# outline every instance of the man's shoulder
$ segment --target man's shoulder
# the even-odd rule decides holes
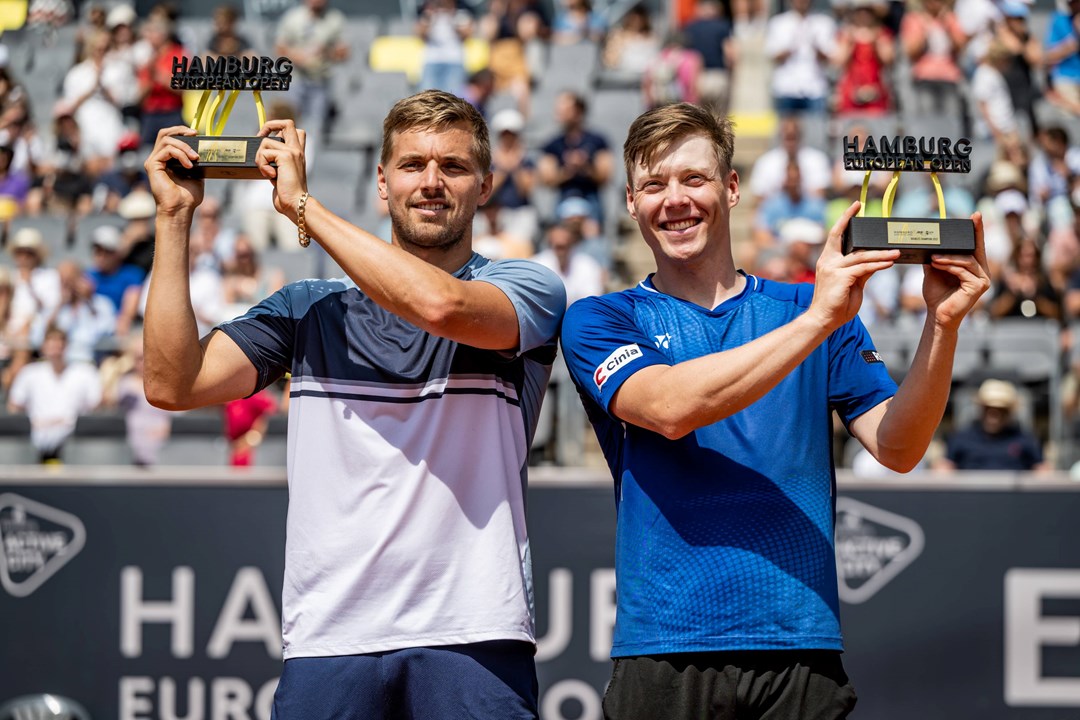
[[[467,263],[469,279],[479,280],[494,275],[509,277],[517,276],[522,277],[539,278],[548,283],[561,281],[551,268],[533,258],[509,258],[492,260],[478,254],[474,254],[473,258]]]
[[[595,129],[587,128],[583,130],[583,137],[588,143],[605,148],[609,145],[606,135]]]
[[[628,289],[582,298],[576,301],[567,309],[566,322],[570,321],[573,313],[573,318],[577,319],[597,313],[604,314],[614,313],[623,314],[628,314],[632,312],[635,305],[645,291],[639,285]]]
[[[356,288],[356,284],[346,277],[328,279],[316,278],[299,280],[287,284],[264,299],[245,314],[226,324],[256,316],[272,315],[292,318],[298,320],[312,312],[319,312],[319,308],[326,305],[325,300]],[[339,311],[339,306],[335,305],[335,312]]]
[[[519,312],[527,310],[531,316],[535,313],[548,314],[561,318],[566,306],[566,292],[564,283],[555,271],[538,262],[528,259],[515,258],[511,259],[489,260],[475,253],[468,265],[468,279],[488,282],[497,286],[508,296]]]
[[[791,303],[801,308],[809,307],[812,300],[814,288],[814,284],[804,282],[796,283],[765,279],[751,275],[747,275],[748,282],[752,283],[751,292],[779,301]]]

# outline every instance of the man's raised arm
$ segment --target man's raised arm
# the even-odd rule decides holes
[[[953,362],[961,321],[976,305],[982,294],[991,286],[985,251],[981,213],[972,215],[976,232],[976,249],[974,255],[935,255],[930,265],[924,266],[923,294],[927,307],[927,315],[921,338],[910,368],[894,397],[850,422],[850,431],[881,464],[903,473],[915,467],[922,458],[944,414],[951,388]]]
[[[314,198],[308,197],[304,158],[305,131],[296,129],[292,121],[269,121],[259,134],[279,133],[284,143],[263,143],[257,158],[266,176],[275,184],[274,205],[293,222],[299,222],[299,199],[304,198],[304,226],[357,285],[379,305],[429,333],[480,349],[515,350],[520,344],[517,310],[505,293],[492,283],[460,280],[450,273],[470,258],[472,249],[441,255],[437,248],[427,252],[425,259],[374,236],[333,213]],[[415,194],[408,199],[411,204],[427,198],[433,206],[443,202],[446,207],[430,212],[460,212],[467,215],[470,224],[477,201],[484,202],[490,192],[490,175],[487,168],[477,169],[468,166],[467,152],[455,156],[448,148],[439,161],[406,157],[399,160],[402,167],[380,168],[380,191],[386,196],[395,192],[387,188],[388,174],[415,176]],[[484,179],[474,198],[467,191],[459,195],[449,195],[444,186],[479,172]],[[452,262],[441,262],[440,258],[454,258]],[[390,164],[400,163],[395,154]]]
[[[858,204],[852,204],[831,230],[824,250],[818,263],[814,297],[807,311],[792,321],[742,346],[671,365],[653,365],[641,369],[627,379],[612,398],[610,410],[619,419],[675,439],[741,411],[765,395],[814,351],[831,333],[856,315],[861,304],[863,287],[873,273],[891,266],[898,255],[896,250],[870,251],[844,256],[840,250],[843,229],[858,209]]]
[[[144,321],[145,390],[148,401],[155,406],[171,410],[189,409],[245,397],[255,390],[258,375],[251,362],[235,343],[223,333],[212,333],[200,341],[190,295],[188,243],[193,214],[203,198],[203,180],[178,177],[165,166],[171,158],[190,168],[198,153],[171,135],[194,135],[195,131],[186,127],[171,127],[161,131],[145,166],[157,204],[155,250]]]

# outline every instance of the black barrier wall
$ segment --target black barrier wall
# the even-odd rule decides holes
[[[287,495],[280,472],[187,476],[165,472],[150,475],[98,468],[88,475],[56,475],[29,468],[0,480],[0,668],[0,703],[20,695],[50,691],[80,702],[94,718],[218,720],[266,718],[281,663],[279,613]],[[1080,718],[1080,485],[1065,481],[1029,483],[1011,476],[981,476],[961,486],[934,478],[905,478],[902,485],[841,483],[837,507],[837,546],[847,667],[861,698],[854,717],[881,720],[939,719],[1042,720]],[[537,602],[538,658],[543,720],[597,720],[611,661],[607,659],[615,613],[613,558],[614,508],[610,481],[602,474],[536,472],[529,497],[529,520]]]

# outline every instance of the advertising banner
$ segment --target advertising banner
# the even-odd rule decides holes
[[[95,719],[266,720],[280,667],[280,601],[287,494],[282,479],[247,483],[170,481],[159,476],[147,483],[4,481],[0,486],[0,701],[49,692],[76,701]],[[888,720],[978,718],[982,720],[1052,720],[1080,717],[1080,487],[1066,484],[1028,487],[995,485],[942,489],[918,483],[907,488],[843,486],[837,502],[837,546],[847,667],[861,699],[854,717]],[[528,510],[535,579],[541,707],[543,720],[599,720],[602,694],[610,671],[609,651],[615,615],[614,504],[610,483],[599,473],[592,482],[536,482],[530,491]]]

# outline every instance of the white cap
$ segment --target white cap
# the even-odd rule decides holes
[[[1007,189],[994,196],[994,204],[1003,217],[1012,213],[1023,215],[1028,209],[1028,202],[1026,196],[1018,190],[1014,189]]]
[[[114,7],[109,11],[106,17],[106,25],[110,30],[120,25],[132,26],[137,18],[135,10],[129,5],[122,4]]]
[[[117,212],[122,218],[130,220],[153,218],[156,212],[156,204],[152,196],[149,192],[137,190],[129,194],[120,201],[117,208]]]
[[[1018,401],[1018,393],[1016,388],[1011,382],[995,379],[987,379],[980,386],[975,399],[976,403],[984,407],[1000,408],[1011,410],[1015,409]]]
[[[8,243],[9,251],[14,252],[17,250],[28,250],[35,253],[39,258],[43,258],[47,253],[44,242],[43,234],[37,228],[31,227],[24,227],[15,232]]]
[[[91,241],[92,247],[100,247],[106,250],[114,252],[119,250],[121,242],[121,235],[120,231],[117,227],[110,225],[103,225],[94,229],[91,236]]]
[[[815,245],[825,241],[826,235],[823,224],[807,218],[793,218],[783,223],[779,229],[779,237],[786,244],[791,244],[795,242],[802,242]]]
[[[490,123],[492,134],[497,135],[505,131],[519,133],[523,131],[525,127],[525,118],[520,112],[512,108],[505,108],[495,114]]]

